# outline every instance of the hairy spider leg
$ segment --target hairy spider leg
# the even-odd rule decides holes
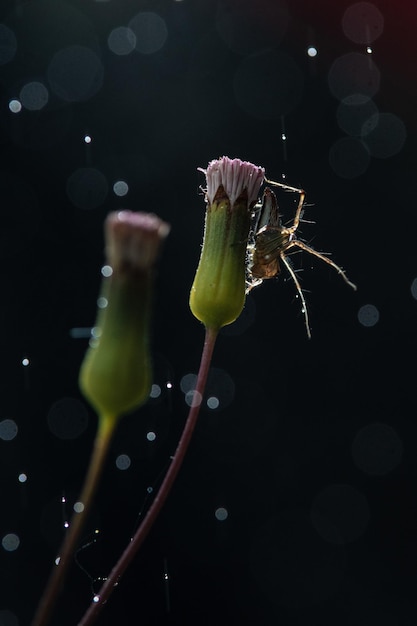
[[[286,248],[287,250],[292,247],[297,247],[320,259],[326,263],[338,272],[346,283],[348,285],[354,290],[357,291],[357,286],[348,279],[346,274],[340,266],[330,259],[323,254],[317,251],[303,242],[295,238],[291,240]]]
[[[280,257],[282,261],[285,265],[290,275],[293,280],[300,298],[302,305],[302,312],[304,316],[305,323],[308,339],[311,339],[311,333],[310,328],[308,311],[306,303],[302,289],[298,279],[290,263],[285,254],[281,253]]]

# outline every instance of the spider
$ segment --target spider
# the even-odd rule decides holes
[[[281,263],[284,264],[294,282],[301,301],[308,338],[311,338],[311,333],[308,312],[303,292],[299,281],[287,257],[288,250],[297,247],[320,259],[335,269],[352,289],[356,290],[356,285],[349,281],[344,271],[333,261],[297,238],[296,234],[301,218],[306,195],[303,190],[280,183],[276,183],[265,179],[265,181],[286,191],[299,194],[299,200],[292,226],[283,227],[278,211],[278,204],[275,194],[269,187],[265,188],[262,201],[256,208],[260,211],[255,211],[251,237],[247,249],[248,254],[247,261],[247,284],[246,293],[250,292],[253,288],[261,284],[265,280],[278,276],[281,270]]]

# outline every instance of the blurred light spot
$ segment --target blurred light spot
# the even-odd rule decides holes
[[[36,81],[32,81],[23,86],[20,92],[20,100],[22,104],[26,109],[34,111],[42,109],[47,103],[49,98],[48,90],[43,83]]]
[[[76,501],[73,506],[73,510],[77,513],[79,513],[83,512],[85,507],[83,503],[80,501]]]
[[[30,362],[28,358],[23,358],[22,360],[22,364],[25,368],[26,367],[30,364]]]
[[[89,419],[88,411],[82,402],[76,399],[68,397],[64,397],[53,404],[48,413],[47,418],[48,425],[52,433],[57,437],[65,440],[74,439],[80,436],[87,428]]]
[[[373,51],[371,47],[369,45],[366,49],[366,51],[368,54],[372,54]]]
[[[27,475],[24,473],[20,473],[18,477],[19,482],[21,483],[25,483],[27,480]],[[1,621],[0,623],[1,625]]]
[[[107,41],[109,49],[115,54],[120,56],[127,55],[132,52],[135,48],[137,40],[135,34],[131,28],[121,26],[113,29],[110,33]]]
[[[148,486],[147,489],[147,493],[149,493],[149,494],[153,492],[153,488],[150,486]]]
[[[71,337],[71,338],[78,339],[83,338],[87,338],[91,337],[91,330],[93,330],[89,327],[78,327],[70,329],[69,333]]]
[[[168,389],[172,389],[173,388],[173,384],[171,382],[167,382],[166,384],[166,388]]]
[[[415,278],[412,282],[410,289],[411,291],[412,297],[417,300],[417,278]]]
[[[200,393],[195,390],[189,390],[185,395],[185,401],[188,406],[193,407],[201,405],[202,399],[202,397]]]
[[[104,265],[101,269],[101,274],[105,277],[109,277],[111,276],[113,272],[112,267],[108,265]]]
[[[355,96],[345,98],[339,105],[337,111],[337,121],[340,128],[349,135],[355,137],[361,137],[375,128],[378,122],[378,110],[376,104],[370,99],[363,101],[358,100]]]
[[[0,439],[5,441],[9,441],[13,440],[16,436],[18,432],[18,427],[15,421],[11,419],[7,418],[0,422]]]
[[[382,34],[384,27],[384,20],[383,16],[379,10],[375,5],[368,2],[358,2],[348,7],[345,12],[342,19],[342,26],[345,36],[355,43],[362,44],[368,44],[373,42]]]
[[[57,96],[66,101],[71,102],[79,102],[87,100],[97,93],[102,86],[103,82],[103,67],[99,58],[92,50],[86,47],[77,45],[73,45],[58,51],[53,57],[49,64],[47,71],[48,80],[51,88]]]
[[[64,528],[67,528],[65,529],[69,528],[70,525],[68,521],[65,521],[64,524]]]
[[[378,311],[377,307],[371,304],[367,304],[359,308],[358,314],[358,319],[361,324],[366,327],[371,327],[375,326],[378,322],[380,317],[379,311]]]
[[[225,521],[228,517],[228,513],[227,509],[223,507],[218,507],[215,512],[215,516],[218,521]]]
[[[333,63],[330,69],[328,77],[328,81],[331,92],[337,99],[342,100],[354,94],[356,95],[358,100],[363,102],[372,97],[378,92],[380,84],[380,71],[370,57],[364,54],[355,52],[351,52],[337,58]]]
[[[146,436],[148,441],[152,442],[155,441],[156,437],[156,436],[155,432],[151,431],[149,431]]]
[[[160,50],[164,45],[166,41],[168,33],[165,21],[157,14],[153,12],[148,12],[144,11],[139,13],[129,22],[129,26],[136,38],[136,50],[143,54],[152,54]]]
[[[102,334],[102,328],[100,327],[93,327],[91,330],[91,336],[96,339],[100,337]]]
[[[352,455],[355,465],[366,474],[378,476],[385,475],[392,471],[400,464],[403,454],[403,443],[396,431],[391,426],[381,423],[373,423],[361,428],[356,435],[352,444]]]
[[[208,408],[213,409],[217,409],[219,406],[219,399],[216,397],[212,396],[207,399],[207,404]]]
[[[318,53],[317,48],[313,46],[309,46],[307,50],[307,53],[309,57],[316,57]]]
[[[17,41],[16,37],[14,33],[9,27],[4,24],[0,24],[0,65],[3,65],[11,61],[14,57],[16,53],[17,49]]]
[[[22,105],[20,101],[16,99],[13,99],[9,101],[9,110],[13,113],[19,113],[22,109]]]
[[[0,625],[3,626],[19,626],[19,622],[17,617],[12,611],[5,609],[4,610],[0,610]]]
[[[194,389],[196,384],[197,378],[198,377],[194,374],[190,373],[183,376],[180,381],[180,385],[181,391],[185,394],[189,391]]]
[[[366,172],[370,162],[370,157],[368,149],[364,143],[358,139],[353,137],[343,137],[336,141],[331,148],[329,154],[329,163],[334,172],[342,178],[351,179],[358,177]]]
[[[17,550],[20,544],[20,540],[17,534],[13,533],[7,533],[2,539],[2,546],[6,551],[11,552]]]
[[[96,208],[103,204],[107,196],[108,190],[108,183],[103,173],[96,169],[91,167],[76,169],[68,179],[66,189],[69,198],[76,207],[87,210]]]
[[[92,137],[89,135],[85,135],[84,137],[84,141],[86,144],[90,144],[92,141]]]
[[[55,561],[55,565],[59,565],[61,557],[58,556],[55,560],[54,563]]]
[[[354,487],[346,484],[337,484],[326,487],[314,499],[311,511],[311,519],[314,527],[320,536],[331,543],[342,543],[354,541],[364,534],[369,523],[370,517],[370,509],[366,497]]]
[[[93,602],[96,603],[98,603],[100,601],[100,597],[99,595],[95,595],[93,598]]]
[[[161,388],[160,386],[156,384],[152,384],[150,395],[151,398],[156,398],[160,397],[161,393]]]
[[[97,304],[98,308],[103,309],[107,307],[108,305],[108,301],[105,297],[101,296],[100,296],[97,301]]]
[[[302,72],[292,57],[282,52],[268,50],[263,52],[248,56],[243,59],[234,76],[234,91],[236,102],[243,110],[256,118],[263,119],[276,119],[292,111],[300,102],[303,92],[304,80]]]
[[[126,454],[121,454],[119,455],[118,455],[115,462],[116,466],[119,470],[126,470],[130,467],[131,463],[131,461],[130,457]]]
[[[66,501],[66,497],[63,495],[61,498],[61,503],[65,503]]]
[[[365,140],[370,152],[372,156],[379,158],[388,158],[398,153],[404,145],[406,139],[407,133],[405,125],[399,117],[390,113],[382,113],[375,116],[373,120],[371,117],[371,128],[366,127],[366,136]]]
[[[129,189],[128,184],[124,181],[120,180],[120,181],[115,182],[113,186],[113,192],[118,196],[124,196],[128,193]]]

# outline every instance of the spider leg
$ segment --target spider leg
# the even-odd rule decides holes
[[[294,233],[298,228],[300,221],[301,217],[302,209],[304,205],[306,194],[304,190],[299,188],[289,186],[285,184],[269,180],[265,178],[266,182],[275,186],[282,188],[283,190],[299,194],[299,200],[298,204],[294,218],[293,225],[287,229],[289,232]]]
[[[309,322],[309,317],[306,302],[302,290],[301,286],[295,273],[290,263],[284,254],[281,254],[280,257],[282,261],[285,265],[290,275],[293,280],[301,300],[302,306],[302,311],[304,315],[305,323],[307,334],[309,339],[311,339],[311,334]]]
[[[296,239],[292,240],[290,246],[296,246],[320,259],[332,267],[341,275],[343,279],[350,287],[356,291],[357,289],[356,285],[348,279],[346,274],[341,267],[334,262],[323,254],[319,253],[313,248],[309,246],[303,242]]]

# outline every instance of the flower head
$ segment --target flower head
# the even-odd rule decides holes
[[[207,328],[218,329],[235,321],[243,309],[245,298],[245,268],[246,250],[250,227],[251,211],[257,199],[260,187],[264,179],[264,169],[245,161],[223,157],[209,163],[207,170],[200,170],[205,173],[207,181],[206,199],[207,203],[204,238],[200,259],[190,296],[190,308],[195,317],[204,323]]]
[[[169,232],[169,226],[155,215],[123,211],[109,214],[105,223],[106,258],[113,271],[102,282],[101,305],[94,330],[94,338],[90,343],[80,371],[80,386],[84,394],[100,415],[113,419],[141,405],[148,397],[152,376],[149,348],[149,324],[153,279],[153,267],[163,240]]]

